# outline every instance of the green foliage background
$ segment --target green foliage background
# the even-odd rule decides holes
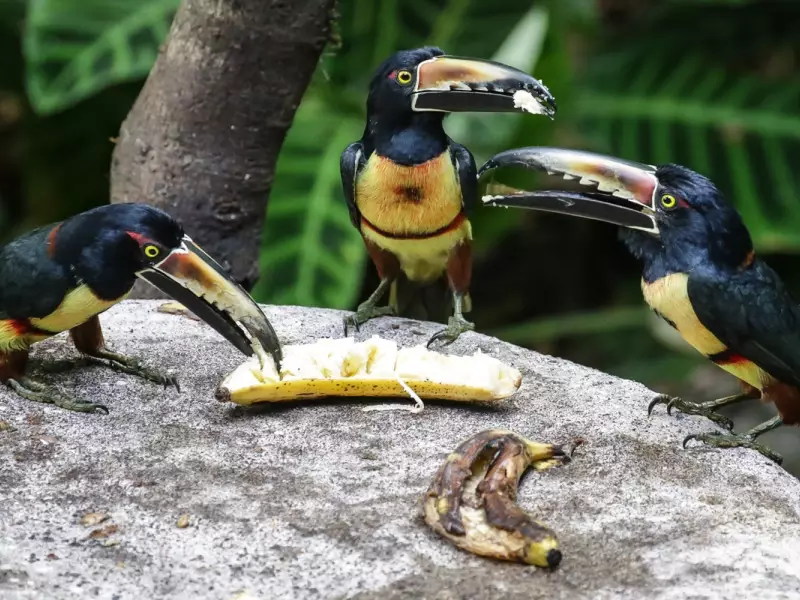
[[[799,2],[742,0],[401,0],[341,0],[337,47],[328,47],[299,109],[281,155],[271,197],[261,259],[262,276],[254,295],[266,302],[351,308],[377,284],[357,233],[350,225],[339,185],[338,155],[347,143],[359,137],[363,128],[365,91],[373,67],[396,49],[435,43],[453,54],[492,57],[530,71],[547,83],[560,105],[556,121],[520,115],[451,115],[445,125],[451,136],[470,147],[479,163],[501,148],[538,144],[582,147],[649,163],[680,162],[709,175],[738,207],[752,231],[757,248],[799,293],[800,205],[800,40],[793,25],[800,22]],[[0,7],[0,234],[3,240],[29,228],[107,202],[109,160],[114,138],[166,37],[178,0],[4,0]],[[698,396],[721,395],[732,383],[649,317],[639,296],[637,264],[619,247],[612,227],[554,216],[485,209],[476,215],[475,320],[479,329],[518,343],[642,381],[659,390]],[[800,456],[800,444],[794,432],[776,432],[767,440],[786,454]],[[734,414],[744,427],[769,416],[769,408],[754,406]]]

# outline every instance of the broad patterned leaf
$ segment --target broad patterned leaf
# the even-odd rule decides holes
[[[262,275],[253,293],[259,301],[280,304],[350,308],[360,291],[366,257],[360,234],[351,224],[341,185],[339,158],[346,145],[360,137],[364,123],[351,117],[331,118],[324,105],[315,95],[309,93],[298,111],[279,157],[275,181],[270,197],[261,260]]]
[[[166,37],[179,0],[30,0],[24,37],[24,50],[27,66],[27,85],[29,98],[35,110],[41,114],[53,113],[68,107],[110,85],[145,77],[156,60],[159,45]]]
[[[800,251],[800,171],[794,167],[800,157],[800,79],[767,80],[731,72],[712,65],[698,55],[648,52],[613,56],[595,61],[591,68],[593,76],[576,104],[576,115],[593,148],[626,158],[652,164],[675,162],[684,164],[711,178],[742,214],[753,235],[756,246],[765,251]]]

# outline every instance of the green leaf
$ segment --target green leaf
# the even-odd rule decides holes
[[[363,128],[363,122],[356,118],[339,116],[332,118],[320,98],[312,94],[307,96],[297,113],[278,160],[276,179],[270,197],[261,258],[262,276],[253,292],[258,301],[279,304],[349,308],[355,301],[360,291],[366,258],[363,242],[357,229],[351,224],[341,185],[339,158],[346,145],[359,138]]]
[[[166,36],[180,0],[30,0],[23,42],[27,68],[27,90],[32,105],[39,114],[47,114],[62,110],[111,85],[145,77],[155,61],[159,46]]]
[[[575,106],[575,116],[592,149],[651,164],[673,162],[684,164],[711,178],[742,214],[759,249],[766,251],[800,251],[800,171],[792,167],[800,154],[800,81],[797,77],[776,81],[730,72],[713,64],[703,54],[645,51],[599,57],[587,69],[591,75]]]

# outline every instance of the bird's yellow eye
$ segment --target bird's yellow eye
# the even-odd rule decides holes
[[[153,259],[158,256],[160,252],[159,248],[156,245],[149,244],[144,247],[144,252],[147,258]]]
[[[676,198],[672,195],[668,194],[661,195],[661,203],[663,207],[668,209],[672,208],[676,206],[677,202]]]
[[[397,81],[401,84],[405,85],[410,83],[412,79],[412,74],[406,70],[402,70],[397,73]]]

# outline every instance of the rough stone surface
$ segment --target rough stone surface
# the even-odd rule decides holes
[[[666,417],[662,408],[648,419],[645,408],[653,393],[643,386],[469,332],[450,348],[453,353],[472,353],[477,347],[522,369],[522,389],[502,407],[477,409],[458,404],[428,403],[423,413],[361,411],[369,400],[332,400],[245,409],[213,400],[215,385],[243,359],[209,327],[183,316],[155,312],[159,302],[126,302],[101,317],[110,346],[179,373],[181,394],[96,366],[60,376],[59,385],[110,406],[110,415],[80,415],[22,400],[0,390],[0,418],[17,430],[0,431],[0,596],[5,600],[24,598],[341,598],[720,598],[797,598],[800,593],[800,482],[752,450],[680,449],[682,437],[714,426],[700,417]],[[419,517],[419,500],[442,459],[464,438],[493,426],[506,427],[540,441],[564,441],[580,435],[587,439],[570,465],[525,477],[518,501],[559,534],[565,559],[555,572],[483,559],[455,549],[427,528]],[[341,334],[341,312],[269,306],[265,309],[286,344]],[[359,338],[378,333],[406,345],[424,341],[439,325],[386,318],[363,326]],[[37,345],[33,357],[41,360],[74,353],[64,336]],[[92,512],[108,513],[109,519],[91,528],[80,524],[81,517]],[[182,515],[189,515],[188,527],[177,526]],[[107,537],[88,536],[99,528]]]

